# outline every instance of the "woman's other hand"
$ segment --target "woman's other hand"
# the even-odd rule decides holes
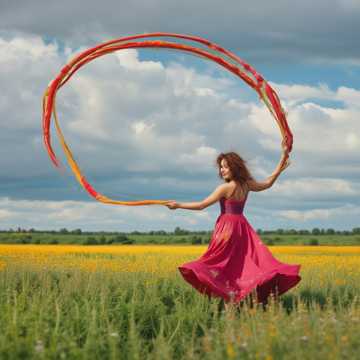
[[[173,210],[179,208],[179,203],[178,203],[174,200],[170,200],[166,205],[168,208]]]
[[[283,140],[281,146],[282,144],[283,153],[288,153],[288,147],[286,143],[285,139]]]

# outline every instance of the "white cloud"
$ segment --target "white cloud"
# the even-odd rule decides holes
[[[129,49],[125,50],[119,50],[114,53],[119,61],[120,65],[127,69],[137,71],[163,71],[164,69],[163,65],[159,62],[151,61],[139,61],[138,56],[138,51],[134,49]]]
[[[265,106],[258,102],[243,100],[241,91],[237,97],[235,82],[226,78],[219,78],[173,62],[169,64],[140,60],[136,49],[100,58],[83,68],[59,91],[57,108],[62,128],[74,154],[85,174],[97,175],[100,179],[97,185],[116,195],[124,173],[138,172],[134,181],[128,180],[126,185],[129,192],[135,193],[134,184],[140,185],[143,194],[147,188],[165,194],[169,188],[182,194],[211,192],[216,185],[217,170],[213,162],[220,151],[236,150],[248,160],[253,172],[264,178],[273,171],[281,151],[281,136],[276,123]],[[356,177],[360,170],[358,154],[360,145],[359,101],[360,90],[342,86],[332,91],[325,83],[317,86],[273,84],[288,111],[289,125],[294,135],[294,147],[291,156],[292,163],[271,191],[287,211],[288,219],[326,217],[326,204],[332,209],[332,202],[346,201],[356,206],[359,193],[359,183]],[[0,38],[0,81],[5,89],[0,96],[0,116],[3,120],[0,136],[2,153],[12,153],[0,158],[0,169],[6,169],[1,178],[3,195],[14,189],[17,197],[29,197],[33,192],[43,198],[50,197],[41,181],[47,178],[49,188],[57,193],[58,189],[49,185],[52,178],[58,179],[56,171],[51,167],[41,139],[41,96],[50,79],[57,74],[65,62],[80,50],[66,46],[62,53],[55,44],[46,44],[38,37],[20,37],[11,39]],[[22,223],[22,217],[42,227],[47,221],[55,227],[80,223],[87,224],[91,221],[99,227],[108,224],[116,228],[118,215],[124,226],[137,225],[139,215],[147,227],[153,222],[169,224],[177,219],[184,224],[204,224],[211,218],[198,214],[169,218],[166,212],[143,209],[121,211],[95,207],[90,203],[40,202],[2,199],[0,216],[8,224]],[[303,213],[301,209],[307,206],[311,199],[314,213]],[[294,203],[293,209],[283,205],[286,198]],[[10,177],[21,181],[17,186]],[[254,208],[260,205],[255,201]],[[104,187],[110,183],[112,188]]]
[[[316,87],[308,85],[295,84],[291,85],[283,84],[279,84],[272,82],[268,83],[275,89],[278,94],[280,98],[290,105],[294,105],[295,104],[312,98],[323,99],[328,99],[334,97],[334,92],[330,90],[326,84],[320,84]]]
[[[201,146],[196,148],[195,152],[182,154],[176,161],[177,164],[192,167],[190,168],[197,167],[206,167],[211,168],[213,167],[214,159],[216,159],[216,155],[218,154],[218,150],[214,148],[207,146]]]
[[[4,209],[0,209],[0,219],[4,220],[10,218],[16,214],[8,210]]]
[[[335,219],[339,217],[344,218],[347,216],[355,217],[360,215],[360,207],[349,204],[334,208],[328,208],[305,210],[306,211],[290,210],[278,211],[278,214],[283,217],[292,220],[305,222],[311,220],[318,220]]]
[[[191,213],[171,210],[164,206],[154,205],[150,206],[110,206],[98,202],[66,201],[13,200],[9,198],[0,198],[0,208],[6,207],[6,210],[0,209],[1,228],[17,228],[18,226],[27,228],[34,227],[40,229],[59,229],[63,227],[72,228],[94,229],[121,230],[129,231],[132,229],[165,229],[172,230],[176,226],[200,226],[205,223],[209,224],[213,221],[208,211],[203,211],[199,212],[195,211]]]
[[[278,92],[286,110],[288,122],[294,136],[294,151],[301,152],[305,156],[311,153],[313,158],[317,157],[328,159],[334,156],[338,159],[341,155],[353,158],[357,157],[358,143],[358,134],[360,134],[360,124],[357,120],[360,115],[359,107],[360,91],[355,89],[340,87],[335,91],[330,90],[327,85],[321,84],[317,86],[276,84],[272,83],[273,88]],[[267,111],[265,107],[254,106],[250,118],[255,127],[268,136],[260,141],[265,149],[272,150],[279,148],[280,136],[274,121],[267,121]],[[343,108],[317,104],[315,100],[332,101],[339,101],[343,103]]]
[[[272,191],[276,196],[281,196],[291,198],[298,198],[300,193],[303,199],[312,199],[327,198],[325,199],[344,197],[360,196],[360,183],[354,183],[341,179],[335,179],[303,177],[305,178],[298,179],[284,180],[274,184]]]

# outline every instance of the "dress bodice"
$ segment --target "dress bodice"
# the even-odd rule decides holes
[[[243,212],[244,207],[248,194],[247,194],[245,198],[242,200],[231,199],[227,199],[223,196],[220,200],[220,206],[221,214],[242,214]]]

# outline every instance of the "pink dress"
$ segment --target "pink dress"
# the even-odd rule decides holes
[[[301,281],[299,274],[301,265],[282,263],[275,258],[249,223],[243,213],[244,206],[248,195],[242,200],[221,198],[220,203],[221,212],[217,219],[213,233],[206,252],[197,260],[183,264],[178,268],[184,279],[200,292],[209,296],[220,297],[227,301],[239,302],[256,288],[257,302],[266,303],[270,293],[283,294]]]

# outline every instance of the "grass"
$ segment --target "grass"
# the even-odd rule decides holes
[[[210,299],[200,294],[184,281],[177,270],[177,266],[198,257],[205,250],[205,246],[131,246],[19,245],[0,245],[0,359],[233,359],[351,359],[356,357],[360,349],[360,340],[358,333],[360,322],[359,296],[360,292],[360,247],[313,247],[271,246],[270,250],[282,261],[302,264],[300,284],[281,297],[279,303],[272,300],[264,310],[259,304],[252,307],[245,301],[238,307],[225,312],[219,298]]]

